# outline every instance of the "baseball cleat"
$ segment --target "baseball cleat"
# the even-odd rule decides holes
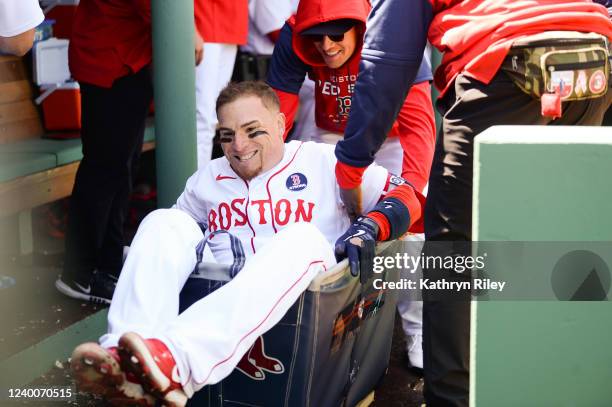
[[[154,406],[155,399],[144,391],[143,387],[134,379],[124,374],[120,367],[119,356],[115,347],[106,349],[95,343],[80,344],[73,352],[70,365],[79,390],[95,394],[104,398],[113,406],[141,406],[145,407]]]
[[[146,391],[162,401],[165,406],[172,407],[184,407],[188,398],[182,387],[177,366],[174,358],[165,344],[158,339],[145,339],[132,331],[123,335],[119,341],[119,353],[123,370],[135,376],[142,384]]]

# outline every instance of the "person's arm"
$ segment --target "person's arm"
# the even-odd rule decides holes
[[[269,31],[266,35],[270,41],[272,41],[275,45],[280,37],[280,33],[281,31],[279,28],[278,30],[274,30],[270,32]]]
[[[426,42],[428,29],[433,16],[433,12],[431,0],[417,0],[411,1],[399,0],[373,1],[373,8],[368,18],[360,69],[344,139],[337,144],[335,152],[338,159],[335,172],[339,186],[346,190],[358,188],[365,168],[373,162],[373,158],[386,137],[418,72]]]
[[[44,19],[43,13],[39,5],[37,0],[2,0],[0,3],[0,52],[19,56],[23,56],[29,51],[33,44],[35,33],[35,29]]]
[[[402,178],[389,174],[381,167],[374,165],[368,168],[364,176],[364,206],[369,210],[366,215],[356,218],[348,229],[336,242],[334,249],[338,261],[347,256],[352,275],[359,275],[362,283],[367,282],[372,272],[372,264],[375,253],[376,242],[392,240],[397,239],[408,231],[419,233],[423,231],[423,212],[426,198],[410,184]],[[385,175],[384,187],[380,188],[380,172]]]
[[[249,0],[249,14],[251,23],[256,27],[257,31],[265,36],[274,43],[278,41],[281,29],[285,23],[292,15],[291,2],[287,1],[251,0]]]
[[[297,94],[286,92],[273,88],[279,99],[280,105],[280,110],[285,116],[285,131],[283,135],[283,140],[287,140],[286,139],[294,123],[295,117],[297,113],[299,106],[299,95]]]
[[[402,177],[412,184],[418,191],[422,191],[428,181],[434,152],[436,135],[435,120],[431,95],[431,87],[428,81],[413,85],[405,100],[397,118],[399,138],[403,151]]]
[[[199,192],[203,190],[202,186],[206,184],[205,180],[212,176],[208,170],[208,166],[204,169],[200,170],[190,176],[186,183],[185,189],[178,198],[173,208],[182,210],[191,216],[197,222],[201,224],[207,224],[207,220],[206,218],[208,211],[202,197]]]
[[[292,44],[292,31],[289,25],[285,24],[282,29],[278,40],[275,46],[267,76],[266,82],[274,89],[278,96],[281,103],[280,110],[286,115],[285,139],[292,126],[295,115],[298,109],[299,99],[299,92],[309,68],[294,52]]]
[[[35,34],[35,29],[33,28],[15,36],[9,37],[0,37],[0,52],[5,53],[11,54],[17,56],[22,56],[26,54],[32,47]]]

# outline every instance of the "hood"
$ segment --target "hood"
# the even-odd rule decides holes
[[[358,37],[358,43],[356,49],[355,54],[360,54],[363,38],[363,32],[365,32],[365,23],[371,7],[368,0],[300,0],[296,14],[288,21],[293,31],[293,38],[292,43],[295,53],[307,64],[313,66],[325,66],[323,59],[314,46],[313,41],[299,34],[309,28],[321,23],[341,19],[353,19],[359,21],[362,35]]]

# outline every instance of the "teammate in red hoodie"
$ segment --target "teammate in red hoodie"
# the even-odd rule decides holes
[[[371,8],[367,0],[301,0],[297,12],[283,27],[273,55],[267,81],[275,90],[281,101],[281,110],[287,117],[287,133],[291,126],[298,107],[298,93],[307,74],[315,82],[315,119],[319,132],[319,140],[334,144],[342,138],[348,119],[355,82],[357,77],[366,18]],[[387,168],[391,173],[400,174],[419,191],[423,191],[427,183],[432,160],[435,141],[435,125],[429,80],[433,79],[427,51],[414,81],[411,92],[405,97],[398,117],[375,158],[377,163]],[[422,370],[422,302],[411,299],[408,292],[403,292],[398,299],[398,308],[406,338],[406,350],[409,366]]]
[[[315,121],[322,134],[321,140],[335,142],[341,138],[347,124],[354,87],[357,77],[366,18],[370,10],[369,2],[365,0],[301,0],[296,15],[290,19],[281,30],[280,36],[275,48],[267,80],[268,84],[276,91],[281,101],[281,110],[287,117],[287,134],[292,125],[298,106],[298,93],[307,74],[315,83]],[[427,183],[435,141],[435,124],[429,82],[432,78],[429,58],[425,57],[419,69],[411,92],[404,98],[399,116],[388,133],[390,137],[376,157],[377,162],[410,182],[417,190],[422,191]]]

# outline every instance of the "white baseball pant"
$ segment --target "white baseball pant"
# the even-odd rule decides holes
[[[196,246],[203,237],[200,228],[190,216],[177,209],[160,209],[149,214],[142,222],[134,239],[118,282],[108,314],[108,333],[100,338],[100,344],[104,347],[116,346],[119,338],[124,332],[133,331],[145,337],[159,338],[167,345],[176,361],[183,387],[189,397],[203,386],[216,383],[228,376],[257,338],[278,323],[318,273],[330,269],[336,262],[331,245],[314,225],[307,223],[299,223],[288,226],[272,237],[269,243],[248,259],[244,267],[232,281],[197,302],[179,315],[179,292],[196,265]]]

